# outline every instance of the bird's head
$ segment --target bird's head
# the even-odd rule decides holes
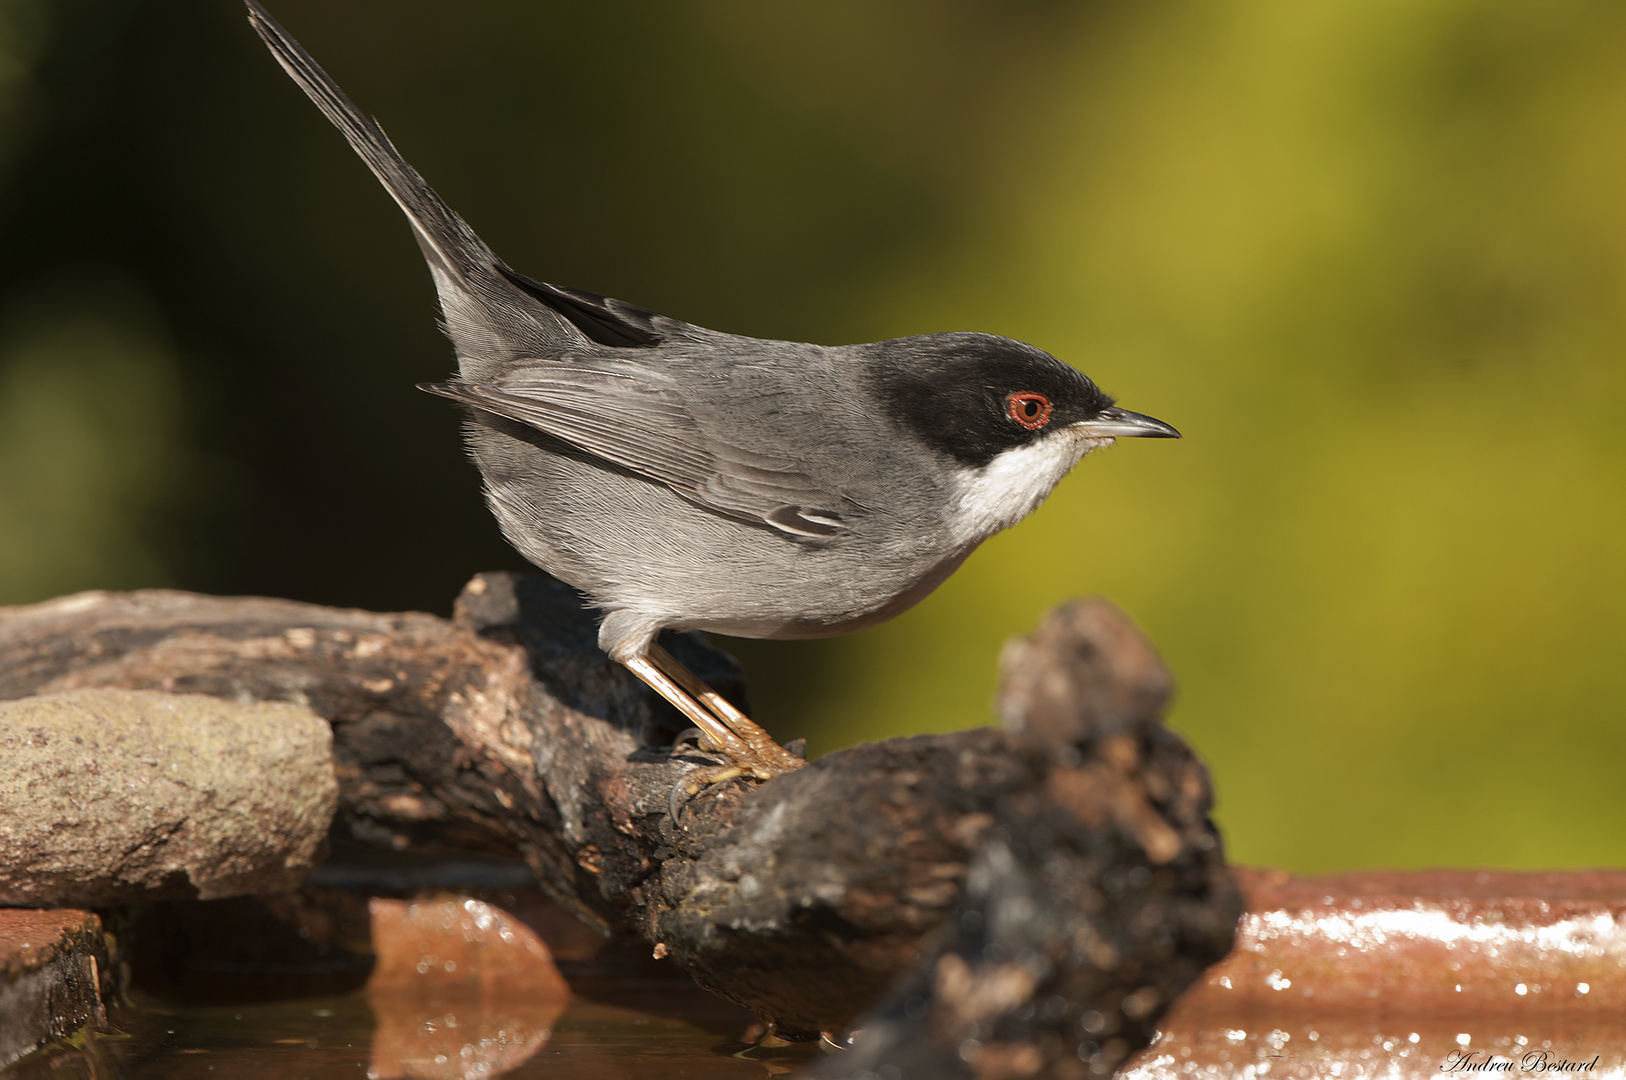
[[[942,455],[956,488],[952,528],[973,543],[1014,524],[1037,507],[1066,473],[1089,451],[1125,437],[1180,438],[1178,431],[1164,422],[1121,408],[1086,376],[1040,349],[1012,339],[977,333],[950,333],[891,340],[873,345],[867,366],[872,392],[906,435]]]

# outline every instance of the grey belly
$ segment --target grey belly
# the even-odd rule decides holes
[[[665,487],[569,453],[555,453],[509,439],[476,439],[476,455],[487,483],[488,500],[508,540],[537,566],[586,593],[601,609],[627,609],[653,616],[664,626],[756,638],[809,638],[841,634],[886,620],[920,600],[956,568],[968,552],[944,550],[944,530],[928,520],[858,518],[849,530],[829,540],[805,541],[703,510]]]

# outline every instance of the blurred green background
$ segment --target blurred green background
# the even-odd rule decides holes
[[[987,723],[999,643],[1071,594],[1105,593],[1141,620],[1181,678],[1173,722],[1210,761],[1232,857],[1304,871],[1369,866],[1626,864],[1626,15],[1620,3],[1439,0],[1154,4],[1003,0],[656,0],[587,6],[530,0],[275,0],[272,7],[494,247],[519,269],[736,333],[831,342],[973,328],[1025,338],[1079,366],[1131,407],[1176,423],[1185,442],[1124,444],[1092,456],[1029,522],[995,539],[921,607],[879,630],[821,643],[739,643],[765,721],[823,751],[859,740]],[[412,388],[450,370],[426,271],[400,215],[349,150],[265,55],[232,0],[0,0],[0,603],[24,603],[81,588],[167,586],[442,613],[471,572],[519,565],[482,508],[451,407]]]

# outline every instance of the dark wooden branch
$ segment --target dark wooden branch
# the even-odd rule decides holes
[[[382,615],[266,599],[221,599],[174,592],[91,594],[0,612],[0,698],[99,685],[302,703],[332,724],[340,793],[339,825],[358,839],[399,849],[475,849],[522,854],[555,897],[605,932],[636,933],[710,987],[791,1033],[841,1029],[904,976],[930,985],[884,1006],[908,1021],[887,1037],[932,1047],[970,1023],[988,1044],[1050,1046],[1041,1033],[1107,1009],[1117,1027],[1111,1051],[1136,1045],[1169,998],[1228,947],[1239,904],[1206,817],[1210,794],[1200,763],[1157,720],[1168,676],[1119,615],[1067,622],[1054,649],[1041,634],[1028,649],[1029,697],[1063,719],[1039,721],[1042,709],[1007,693],[1006,720],[1023,731],[983,730],[858,746],[751,789],[737,785],[700,795],[676,823],[668,812],[671,788],[698,759],[663,750],[682,722],[595,647],[595,624],[572,591],[543,578],[491,573],[470,582],[451,621],[420,614]],[[728,659],[690,636],[666,642],[683,662],[735,698],[738,676]],[[1058,987],[1070,996],[1067,1018],[1016,1030],[1025,999]],[[1024,983],[997,966],[1018,938],[1030,952]],[[1038,907],[1001,899],[1007,887],[1029,890]]]
[[[949,1080],[995,1077],[1083,1078],[1110,1074],[1150,1041],[1168,1005],[1231,949],[1242,898],[1221,857],[1218,837],[1206,817],[1212,799],[1205,769],[1184,743],[1158,721],[1173,682],[1150,644],[1121,612],[1103,601],[1077,601],[1053,611],[1033,636],[1007,644],[996,708],[1012,732],[1005,741],[1034,755],[1037,782],[997,799],[989,836],[974,855],[955,909],[927,942],[926,955],[859,1024],[852,1053],[824,1059],[812,1074],[826,1079],[897,1075]]]

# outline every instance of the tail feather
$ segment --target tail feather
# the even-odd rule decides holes
[[[405,213],[431,266],[466,284],[470,269],[494,270],[497,260],[489,248],[441,199],[397,151],[379,126],[362,113],[321,67],[256,0],[245,0],[252,24],[280,64],[323,113],[336,126]]]
[[[650,347],[663,340],[652,312],[596,294],[535,281],[509,269],[400,155],[379,126],[362,113],[317,63],[256,0],[245,0],[251,23],[284,69],[343,135],[405,213],[436,280],[447,332],[459,349],[460,362],[466,367],[472,354],[488,356],[548,343],[589,341],[620,347]]]

